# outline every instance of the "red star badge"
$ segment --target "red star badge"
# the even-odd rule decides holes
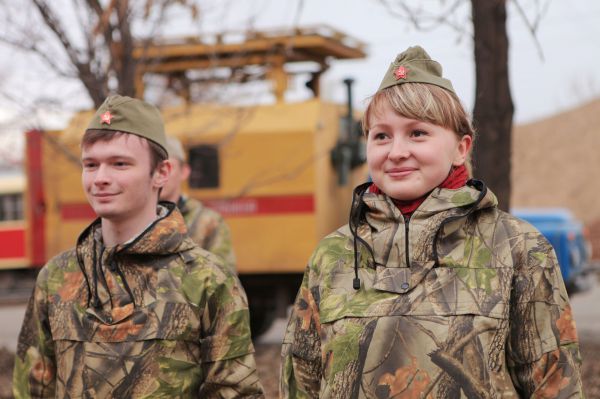
[[[113,116],[109,111],[107,111],[100,116],[102,125],[103,124],[107,124],[110,125],[112,120]]]
[[[406,68],[403,66],[399,66],[394,72],[394,73],[396,80],[402,79],[406,79],[408,71],[408,68]]]

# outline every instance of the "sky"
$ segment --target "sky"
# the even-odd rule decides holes
[[[392,13],[376,0],[212,0],[207,2],[200,21],[192,24],[187,17],[176,12],[171,16],[178,23],[168,26],[167,33],[172,36],[183,34],[249,29],[289,28],[325,24],[366,43],[368,56],[365,60],[338,61],[322,76],[322,94],[327,99],[344,102],[346,94],[342,80],[349,77],[355,79],[354,90],[355,107],[363,108],[367,99],[377,88],[389,64],[398,53],[415,44],[421,45],[436,60],[442,64],[445,76],[451,80],[459,96],[468,109],[472,109],[475,85],[471,28],[469,20],[470,2],[465,0],[454,14],[453,21],[463,32],[446,25],[420,32]],[[529,32],[513,1],[508,1],[508,28],[510,44],[510,81],[515,110],[515,123],[525,123],[546,117],[594,99],[600,95],[600,2],[596,0],[518,0],[530,21],[537,13],[535,5],[542,4],[544,10],[535,38]],[[80,86],[46,74],[42,65],[14,51],[2,49],[0,67],[0,90],[22,98],[29,98],[39,95],[60,96],[65,106],[58,110],[43,110],[25,115],[5,97],[0,98],[0,127],[8,127],[9,135],[0,133],[0,138],[11,144],[1,146],[0,158],[12,154],[19,146],[20,136],[13,134],[25,127],[40,125],[49,128],[61,128],[74,110],[92,107],[91,103]],[[455,2],[447,0],[413,1],[407,3],[434,13],[441,7],[447,8]],[[299,100],[309,95],[299,89],[290,93],[288,99]]]
[[[596,0],[581,0],[571,1],[551,0],[541,2],[548,7],[539,23],[537,38],[544,58],[540,55],[536,42],[514,6],[514,2],[508,1],[508,26],[510,45],[510,79],[515,111],[515,122],[522,123],[542,118],[589,100],[600,95],[600,3]],[[376,90],[384,73],[396,54],[416,43],[425,48],[431,56],[442,64],[445,74],[453,83],[460,97],[470,110],[473,105],[475,82],[471,26],[467,19],[470,9],[468,0],[457,12],[464,17],[456,19],[469,33],[462,35],[446,25],[427,32],[418,31],[394,16],[377,1],[353,0],[305,1],[299,18],[294,7],[284,5],[298,2],[267,1],[262,1],[265,11],[256,21],[257,26],[282,23],[292,26],[297,21],[298,25],[328,24],[368,44],[368,60],[338,62],[328,73],[325,85],[329,89],[345,77],[353,77],[356,81],[356,99],[362,102]],[[535,12],[533,0],[519,0],[530,19]],[[449,4],[454,2],[426,1],[411,1],[409,4],[425,4],[428,10],[433,10],[441,3]],[[234,26],[244,19],[230,15],[227,22]],[[333,98],[343,97],[344,89],[340,84]]]

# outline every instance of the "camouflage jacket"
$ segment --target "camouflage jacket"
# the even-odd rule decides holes
[[[324,238],[312,255],[296,300],[283,343],[280,393],[283,398],[530,398],[578,398],[583,396],[579,368],[580,360],[577,336],[568,299],[552,247],[532,226],[497,209],[496,197],[479,181],[457,190],[435,188],[407,222],[388,196],[369,193],[354,198],[366,206],[365,221],[357,225],[358,236],[373,249],[373,255],[358,241],[360,289],[353,289],[354,269],[353,237],[347,226]]]
[[[202,248],[221,257],[232,272],[236,273],[236,269],[235,265],[236,261],[233,249],[230,230],[221,215],[215,211],[204,206],[200,201],[187,197],[181,197],[177,204],[184,218],[189,234],[196,243]]]
[[[76,248],[61,254],[49,261],[40,271],[19,338],[13,381],[15,398],[78,397],[118,398],[141,397],[164,398],[260,398],[264,397],[256,369],[249,327],[249,317],[245,294],[237,278],[228,271],[215,256],[201,249],[187,236],[183,219],[172,203],[161,207],[162,215],[140,235],[128,243],[109,248],[103,247],[99,219],[81,234]]]

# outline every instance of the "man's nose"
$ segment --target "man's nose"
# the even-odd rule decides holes
[[[99,185],[104,185],[108,183],[110,179],[110,173],[106,165],[100,164],[102,165],[99,165],[94,177],[94,184]]]

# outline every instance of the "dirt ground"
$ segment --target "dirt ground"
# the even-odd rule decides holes
[[[600,338],[593,340],[586,339],[581,342],[581,351],[583,360],[582,369],[582,376],[586,398],[600,398],[600,361]],[[267,394],[267,398],[277,398],[278,387],[279,353],[279,345],[257,345],[257,351],[256,358],[259,369],[260,376]],[[11,380],[13,361],[13,354],[2,347],[0,350],[0,399],[5,399],[12,398],[11,389]]]

